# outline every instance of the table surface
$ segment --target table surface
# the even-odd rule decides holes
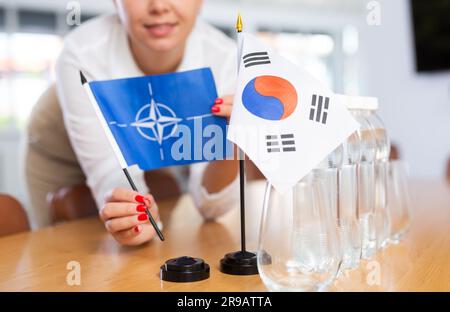
[[[6,291],[208,291],[267,291],[258,275],[250,276],[233,276],[219,272],[219,260],[227,253],[239,249],[239,216],[237,207],[227,214],[214,222],[203,222],[188,194],[179,198],[159,203],[166,241],[162,242],[156,239],[146,245],[134,248],[119,246],[107,232],[97,218],[90,218],[58,225],[31,232],[0,238],[0,291]],[[411,185],[413,218],[410,230],[399,245],[391,245],[379,253],[370,261],[361,263],[360,268],[343,273],[329,289],[339,291],[450,291],[450,187],[443,182],[431,181],[412,181]],[[203,281],[191,283],[175,283],[159,281],[159,269],[166,259],[187,255],[204,258],[211,267],[211,277]],[[248,186],[247,233],[250,247],[255,248],[258,229],[260,200],[263,183]],[[65,282],[68,273],[67,264],[71,261],[79,261],[81,270],[81,286],[70,286]],[[374,283],[374,268],[377,275]]]

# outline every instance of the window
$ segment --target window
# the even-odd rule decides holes
[[[81,14],[80,19],[81,24],[82,24],[87,21],[91,19],[96,17],[96,15]],[[68,31],[75,29],[75,28],[79,26],[77,25],[71,25],[73,26],[68,26]]]
[[[311,74],[332,88],[335,86],[334,75],[333,60],[332,56],[335,48],[334,39],[331,35],[325,34],[320,34],[282,31],[278,32],[272,31],[262,30],[257,33],[259,38],[269,45],[278,53],[295,64],[299,65]]]
[[[5,13],[5,9],[0,7],[0,29],[5,27],[6,21]]]
[[[270,28],[260,27],[256,34],[261,40],[273,48],[278,53],[292,62],[302,67],[337,93],[350,94],[359,94],[359,80],[358,76],[359,72],[358,55],[358,31],[356,27],[351,26],[347,26],[340,29],[331,29],[329,33],[322,31],[303,31],[283,30]],[[234,29],[224,26],[214,25],[234,40],[236,40],[236,34]]]
[[[37,11],[30,9],[22,9],[10,11],[0,7],[0,133],[4,127],[13,126],[21,128],[25,125],[32,109],[41,94],[45,91],[49,84],[55,80],[55,64],[62,47],[62,37],[55,34],[63,34],[70,30],[67,25],[60,23],[65,16],[60,13],[49,11]],[[17,14],[17,28],[11,29],[6,24],[6,14]],[[82,14],[81,21],[86,21],[96,16],[91,14]]]
[[[7,39],[7,35],[3,33],[0,33],[0,126],[10,122],[9,118],[13,115],[10,111],[11,108],[9,104],[9,90],[7,81],[6,76],[8,65],[8,61],[7,54],[8,56]]]
[[[20,126],[24,125],[30,113],[33,106],[39,97],[54,79],[54,71],[55,63],[62,46],[62,40],[58,35],[26,33],[18,33],[12,34],[0,33],[0,127],[5,125],[16,124]],[[36,49],[40,46],[45,46],[45,49]]]
[[[50,12],[42,12],[27,10],[21,10],[18,12],[19,26],[19,32],[28,32],[37,33],[35,32],[44,33],[53,33],[56,31],[57,23],[57,17],[56,13]]]

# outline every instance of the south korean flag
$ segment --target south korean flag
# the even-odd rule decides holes
[[[238,145],[256,165],[275,188],[284,191],[293,186],[359,127],[360,126],[331,90],[304,70],[280,56],[252,35],[243,33],[241,39],[238,82],[228,134],[228,139]]]

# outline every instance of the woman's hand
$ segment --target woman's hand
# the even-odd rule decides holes
[[[139,245],[149,241],[157,234],[148,220],[145,207],[148,207],[154,219],[157,221],[159,220],[158,209],[153,196],[149,194],[143,196],[134,191],[122,188],[116,188],[106,197],[104,206],[100,211],[100,218],[104,223],[107,230],[120,244],[127,245]]]
[[[219,116],[226,117],[228,121],[231,115],[231,114],[233,103],[234,96],[232,95],[227,95],[217,99],[211,109],[211,111],[214,115]]]

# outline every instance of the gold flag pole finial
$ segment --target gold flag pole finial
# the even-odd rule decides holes
[[[238,15],[236,25],[236,29],[238,33],[242,32],[243,28],[243,24],[241,15],[239,12]]]

